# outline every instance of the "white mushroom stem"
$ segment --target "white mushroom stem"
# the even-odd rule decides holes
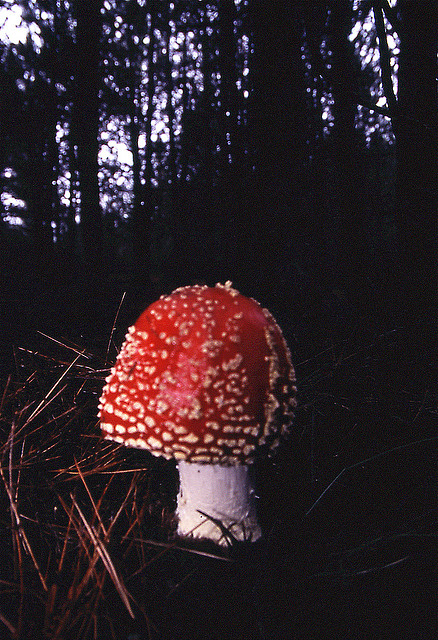
[[[247,465],[224,466],[216,464],[201,464],[179,461],[178,465],[180,480],[180,488],[178,496],[177,515],[179,519],[177,534],[183,536],[191,536],[195,538],[207,538],[221,545],[227,545],[227,540],[220,528],[213,520],[218,520],[237,540],[249,540],[254,541],[261,537],[261,531],[257,518],[255,503],[255,493]],[[200,513],[206,514],[209,518]]]

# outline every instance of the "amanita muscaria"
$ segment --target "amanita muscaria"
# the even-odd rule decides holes
[[[253,487],[248,468],[257,450],[274,451],[291,423],[296,402],[295,377],[289,351],[281,331],[272,315],[254,300],[243,296],[228,283],[211,287],[197,285],[179,288],[150,305],[129,329],[114,367],[106,380],[99,406],[99,416],[104,437],[125,445],[149,450],[154,455],[177,459],[180,477],[177,514],[179,535],[211,539],[220,544],[227,543],[223,533],[226,527],[237,540],[256,540],[262,535],[256,513]]]

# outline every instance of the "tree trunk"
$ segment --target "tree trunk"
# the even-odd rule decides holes
[[[144,267],[149,259],[149,250],[151,231],[151,223],[154,210],[156,189],[153,183],[155,174],[153,159],[154,144],[152,140],[152,123],[155,109],[154,100],[156,85],[156,63],[155,59],[156,39],[154,34],[156,23],[156,5],[155,0],[151,0],[146,4],[149,17],[145,14],[143,19],[148,31],[149,38],[147,56],[147,108],[144,121],[145,147],[144,156],[144,169],[142,177],[140,155],[134,155],[134,162],[139,165],[133,168],[139,172],[136,178],[135,189],[139,192],[134,205],[132,222],[134,255],[136,256],[136,261]],[[140,124],[139,120],[141,113],[140,101],[144,98],[140,93],[138,98],[139,104],[135,106],[138,124],[140,130]],[[136,135],[137,126],[134,121],[134,127],[131,127],[131,134]],[[143,31],[140,38],[144,37]],[[141,64],[140,58],[137,63]]]
[[[151,137],[152,133],[152,121],[154,113],[154,101],[156,77],[156,73],[154,57],[155,41],[155,35],[154,35],[156,15],[155,14],[155,2],[152,0],[147,4],[149,5],[150,17],[149,38],[147,58],[147,75],[148,79],[147,90],[147,107],[145,127],[146,146],[145,153],[145,173],[144,175],[146,194],[150,193],[154,171],[152,164],[153,148]]]
[[[330,9],[329,26],[332,70],[331,71],[333,103],[332,112],[334,120],[331,135],[333,141],[332,156],[334,195],[331,214],[334,218],[337,244],[337,274],[339,279],[338,286],[347,291],[349,298],[361,307],[367,307],[370,301],[367,283],[367,263],[368,254],[366,244],[364,221],[365,212],[364,205],[366,201],[363,191],[363,158],[360,153],[361,138],[356,129],[357,104],[352,96],[359,85],[360,66],[355,57],[354,48],[348,39],[352,24],[353,11],[352,4],[344,0],[333,4]]]
[[[137,4],[130,2],[127,9],[127,19],[129,23],[128,46],[129,65],[126,72],[128,91],[128,106],[130,145],[133,158],[133,198],[131,216],[135,246],[132,247],[137,256],[141,248],[142,255],[138,257],[138,261],[144,260],[144,243],[137,242],[136,237],[146,224],[144,196],[144,191],[141,179],[142,175],[142,164],[139,146],[140,124],[142,118],[141,109],[141,97],[140,86],[142,54],[137,42],[142,41],[145,35],[146,13]]]
[[[237,163],[241,158],[238,153],[238,141],[237,130],[239,103],[239,96],[237,86],[237,67],[236,45],[234,33],[234,22],[236,18],[236,8],[234,2],[219,4],[220,53],[218,61],[221,78],[221,105],[220,116],[221,122],[220,126],[221,140],[221,163],[226,170],[231,163]]]
[[[98,173],[99,129],[99,96],[100,76],[99,72],[101,7],[101,1],[85,2],[77,0],[74,7],[77,21],[76,37],[77,49],[76,53],[75,92],[73,99],[73,114],[72,118],[73,138],[77,147],[77,164],[81,201],[80,211],[81,215],[81,226],[84,260],[88,263],[98,264],[102,256],[103,228],[99,197]]]
[[[164,68],[167,96],[167,104],[166,109],[169,121],[169,135],[167,181],[170,191],[174,192],[177,182],[177,177],[176,154],[174,129],[175,123],[175,111],[173,103],[173,92],[175,84],[172,76],[173,66],[171,57],[172,13],[173,9],[166,5],[166,52],[164,62]]]
[[[254,48],[252,63],[253,92],[249,104],[249,138],[253,146],[254,160],[254,201],[251,209],[246,236],[252,232],[254,243],[245,250],[249,252],[247,263],[256,265],[257,273],[247,274],[257,280],[262,290],[275,292],[273,285],[279,279],[278,266],[285,260],[290,260],[291,237],[300,235],[301,220],[300,215],[299,185],[303,174],[303,166],[306,148],[307,126],[304,75],[301,57],[301,37],[298,10],[287,0],[268,4],[260,0],[254,0],[249,6]],[[259,268],[260,262],[264,265],[261,274]]]
[[[409,306],[429,306],[435,297],[436,274],[435,269],[435,240],[436,226],[438,170],[437,138],[438,132],[437,99],[437,39],[438,10],[436,2],[399,0],[397,7],[401,25],[398,82],[398,105],[394,129],[396,136],[397,177],[396,190],[396,209],[401,239],[401,286],[403,291],[407,291],[407,302]]]

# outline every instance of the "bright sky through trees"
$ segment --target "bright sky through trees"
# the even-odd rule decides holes
[[[5,44],[25,44],[29,37],[35,49],[39,51],[42,45],[41,35],[41,31],[38,25],[34,22],[26,22],[23,18],[23,7],[13,2],[4,2],[4,6],[0,8],[0,40]],[[43,20],[49,17],[45,12],[40,15]]]
[[[182,116],[183,84],[178,84],[179,68],[185,55],[193,61],[187,68],[187,78],[193,83],[200,96],[204,89],[202,49],[197,35],[189,29],[182,34],[174,23],[170,23],[170,37],[167,43],[165,34],[156,29],[154,33],[159,46],[165,51],[169,48],[169,58],[174,67],[172,74],[175,81],[169,104],[167,90],[162,81],[156,85],[150,137],[151,143],[165,148],[169,147],[171,136],[180,141],[183,132]],[[133,156],[128,129],[129,119],[109,113],[101,116],[99,163],[101,167],[99,177],[101,186],[107,184],[110,176],[118,189],[124,192],[122,198],[126,210],[120,214],[126,217],[131,201]],[[53,17],[40,8],[37,2],[31,1],[29,15],[23,15],[23,5],[7,0],[0,9],[0,40],[7,48],[30,43],[38,56],[44,44],[40,23],[50,24]],[[374,17],[372,9],[363,20],[358,20],[352,29],[349,37],[358,55],[362,69],[368,76],[374,78],[369,87],[369,93],[372,103],[383,108],[387,106],[380,76],[378,40],[376,42]],[[123,17],[117,14],[117,5],[107,0],[103,3],[103,10],[114,21],[104,25],[106,37],[112,38],[115,46],[125,47],[130,36]],[[389,120],[380,114],[370,117],[369,111],[359,104],[357,118],[364,121],[365,137],[368,143],[378,127],[382,136],[388,143],[392,138]],[[236,80],[236,87],[245,102],[250,98],[251,76],[249,58],[250,42],[244,33],[239,42],[244,61]],[[103,58],[104,81],[109,90],[123,94],[125,88],[116,86],[120,75],[119,63],[111,53]],[[333,121],[332,114],[332,96],[325,88],[319,97],[323,131],[325,136],[329,136]],[[388,47],[391,53],[392,76],[395,95],[397,91],[397,61],[398,49],[397,34],[386,22]],[[141,68],[142,76],[139,87],[142,117],[146,118],[149,107],[147,101],[148,71],[146,57]],[[4,190],[2,194],[3,206],[11,211],[8,221],[13,224],[18,221],[17,216],[12,215],[12,209],[21,210],[26,203]],[[67,207],[71,195],[70,174],[67,172],[58,179],[58,189],[61,202]],[[110,207],[114,195],[102,188],[101,202],[104,212]],[[69,135],[63,124],[58,124],[57,142],[60,146]],[[145,132],[139,131],[137,145],[139,150],[144,151],[146,144]],[[221,86],[220,70],[215,69],[217,86]],[[169,124],[169,108],[173,110],[172,133]],[[144,37],[143,42],[147,49],[149,36]],[[211,21],[218,16],[207,14],[207,18]],[[157,185],[157,181],[154,177],[151,183]],[[113,174],[107,173],[110,166]],[[154,155],[154,163],[159,162]]]

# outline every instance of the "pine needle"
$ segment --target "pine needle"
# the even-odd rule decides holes
[[[24,427],[29,424],[48,402],[48,400],[53,393],[55,389],[59,386],[61,382],[66,376],[76,363],[83,355],[81,352],[67,368],[52,387],[46,394],[28,418],[26,422],[23,426]]]
[[[130,595],[117,573],[110,556],[104,544],[95,531],[93,527],[89,524],[75,499],[73,495],[71,495],[72,501],[86,529],[88,534],[94,545],[97,552],[101,558],[129,614],[134,619],[135,617],[129,602],[129,597]]]

